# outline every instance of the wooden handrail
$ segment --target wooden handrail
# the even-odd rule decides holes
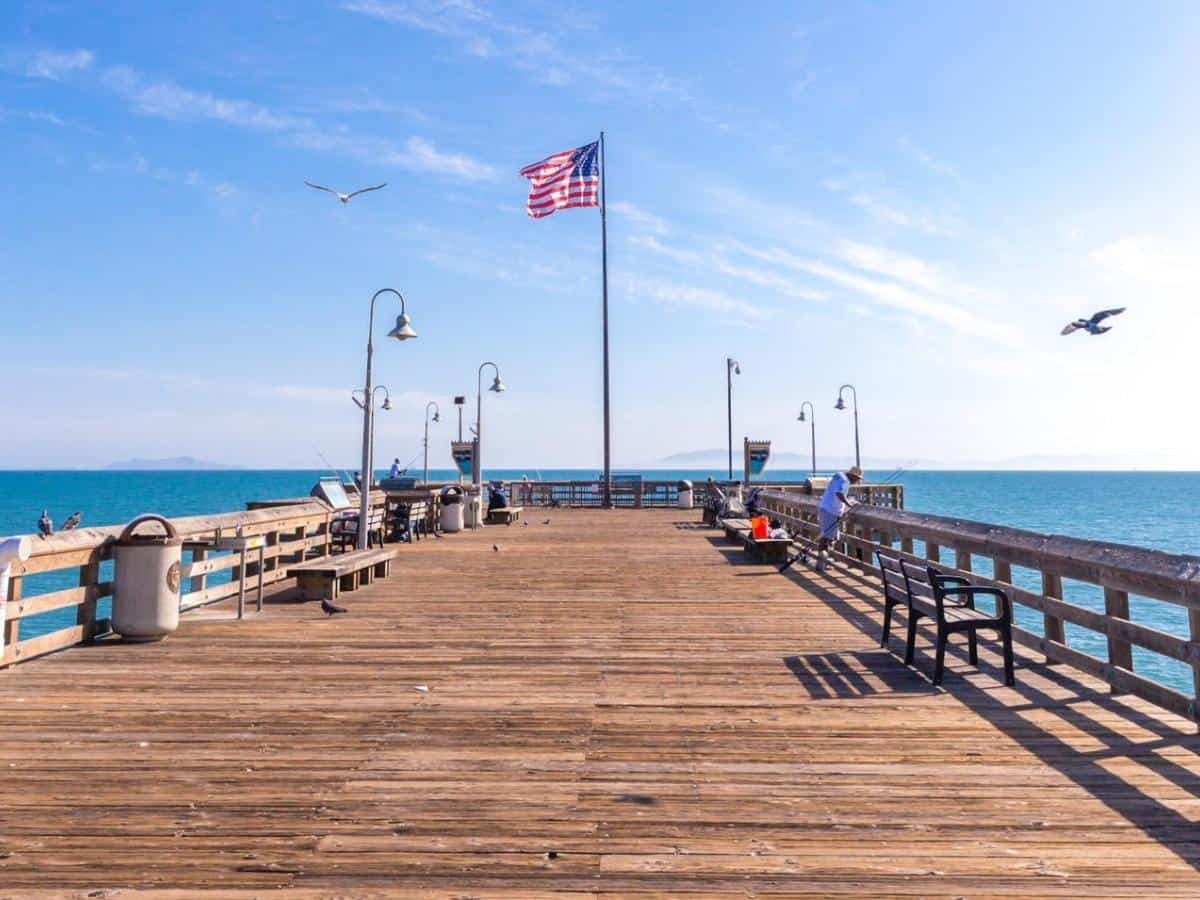
[[[1090,540],[909,511],[860,506],[845,521],[836,558],[850,567],[873,572],[874,550],[881,549],[917,562],[932,561],[948,574],[959,574],[975,583],[1001,587],[1015,604],[1043,614],[1044,633],[1040,635],[1014,625],[1015,640],[1042,652],[1049,662],[1067,663],[1106,681],[1115,692],[1128,692],[1195,721],[1200,721],[1200,706],[1195,698],[1134,672],[1133,645],[1185,662],[1192,667],[1194,686],[1200,683],[1200,558],[1121,544]],[[1187,608],[1192,626],[1188,639],[1129,620],[1129,593]],[[816,537],[817,499],[792,492],[768,491],[759,500],[765,509],[808,537]],[[1063,578],[1097,585],[1104,590],[1105,612],[1097,612],[1063,598]],[[1106,640],[1106,661],[1068,646],[1063,626],[1065,622],[1096,632]],[[1041,574],[1041,593],[1011,584],[1014,564]],[[988,578],[970,570],[973,555],[992,560],[994,577]],[[924,543],[924,558],[913,555],[914,540]],[[948,550],[954,553],[954,565],[943,561]]]

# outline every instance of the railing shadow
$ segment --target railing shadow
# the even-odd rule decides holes
[[[784,663],[813,699],[851,699],[899,694],[927,694],[935,691],[931,686],[911,677],[911,673],[884,649],[873,651],[850,651],[795,655],[784,658]]]
[[[994,679],[994,685],[984,685],[968,677],[975,668],[968,663],[964,644],[950,644],[944,686],[934,689],[927,674],[932,671],[932,628],[920,628],[913,668],[900,663],[907,620],[901,607],[894,612],[890,647],[877,653],[857,653],[855,659],[886,683],[910,682],[909,692],[946,691],[1039,760],[1067,778],[1196,869],[1200,870],[1196,827],[1192,820],[1104,765],[1116,759],[1127,759],[1195,798],[1200,798],[1200,773],[1158,753],[1164,748],[1187,749],[1200,769],[1200,736],[1182,730],[1191,726],[1182,719],[1178,727],[1129,704],[1123,697],[1087,685],[1069,667],[1047,665],[1018,650],[1016,688],[1004,688],[999,657],[984,640],[980,644],[979,671]],[[865,577],[838,571],[826,579],[793,567],[784,575],[822,602],[877,644],[881,635],[883,606],[878,587]],[[1055,714],[1067,727],[1067,733],[1084,734],[1104,745],[1101,750],[1080,750],[1027,716],[1032,711]],[[1084,706],[1092,706],[1106,717],[1120,718],[1150,738],[1133,739],[1092,714]],[[1035,674],[1065,696],[1053,696],[1022,675]],[[843,696],[863,696],[853,684]],[[1022,701],[1015,704],[1006,697],[1014,692]],[[789,657],[788,668],[797,672]]]

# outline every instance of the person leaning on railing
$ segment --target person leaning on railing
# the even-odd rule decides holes
[[[820,534],[817,545],[817,558],[815,566],[817,571],[823,571],[827,563],[827,548],[838,539],[840,522],[857,503],[849,498],[850,486],[859,484],[863,478],[863,471],[857,465],[851,467],[844,473],[837,473],[832,477],[823,494],[818,506],[818,518]]]

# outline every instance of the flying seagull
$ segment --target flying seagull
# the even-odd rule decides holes
[[[343,193],[324,186],[305,181],[304,183],[311,188],[333,194],[344,204],[348,203],[350,199],[360,194],[381,189],[387,186],[386,183],[367,187],[348,193]]]
[[[60,526],[60,530],[65,531],[74,530],[80,524],[82,516],[80,512],[77,511],[70,515]]]
[[[1079,330],[1085,330],[1092,335],[1098,335],[1110,331],[1112,326],[1101,326],[1100,323],[1109,317],[1118,315],[1124,312],[1125,307],[1096,312],[1088,319],[1080,318],[1066,325],[1061,332],[1062,335],[1067,335]]]
[[[38,521],[38,526],[39,534],[44,538],[53,534],[54,530],[53,523],[48,514],[47,510],[44,509]]]
[[[324,599],[321,599],[321,610],[328,616],[332,616],[339,613],[345,613],[346,609],[335,605]]]

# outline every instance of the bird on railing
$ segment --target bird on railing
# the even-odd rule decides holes
[[[48,514],[48,510],[44,509],[38,521],[38,529],[40,536],[44,538],[53,534],[54,530],[53,523]]]
[[[60,529],[62,531],[71,531],[78,527],[82,517],[81,512],[76,511],[72,514],[61,524]]]
[[[321,599],[321,610],[328,616],[332,616],[339,613],[347,613],[346,609],[335,605],[324,599]]]
[[[311,188],[333,194],[344,204],[348,203],[350,199],[360,194],[381,189],[387,186],[385,183],[360,189],[349,193],[342,193],[330,188],[305,181],[304,183]]]
[[[1118,315],[1124,312],[1126,308],[1117,308],[1096,312],[1089,318],[1080,318],[1066,325],[1061,331],[1061,335],[1067,335],[1079,330],[1085,330],[1093,336],[1105,333],[1111,330],[1111,326],[1102,326],[1098,324],[1110,317]]]

